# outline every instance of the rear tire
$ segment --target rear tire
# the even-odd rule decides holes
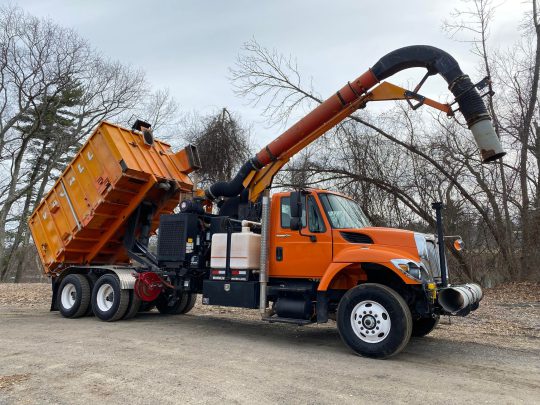
[[[91,303],[91,300],[93,288],[98,278],[97,276],[91,273],[85,275],[89,283],[90,289],[90,300],[87,311],[86,312],[84,316],[94,316]]]
[[[94,286],[92,293],[92,308],[95,315],[97,317],[101,320],[110,322],[119,320],[124,316],[128,308],[129,302],[129,290],[125,290],[121,289],[119,281],[117,277],[111,274],[105,274],[99,278]]]
[[[188,312],[192,309],[195,304],[196,300],[196,294],[186,293],[182,293],[175,302],[170,306],[166,295],[160,295],[156,301],[156,306],[161,314],[172,315],[184,314]]]
[[[78,274],[70,274],[63,279],[59,287],[57,295],[57,300],[59,312],[66,318],[77,318],[85,315],[88,309],[90,303],[91,291],[88,281],[84,275]]]
[[[193,293],[189,293],[188,295],[189,295],[188,303],[184,309],[182,313],[182,314],[186,314],[192,310],[196,303],[197,299],[197,294]]]
[[[122,319],[126,320],[135,317],[138,312],[139,312],[141,305],[141,300],[134,290],[129,290],[129,305],[127,311],[123,317]]]
[[[146,301],[142,301],[139,309],[139,313],[143,313],[152,311],[155,307],[155,302],[153,301],[148,302]]]
[[[390,288],[379,284],[368,283],[360,285],[349,290],[342,298],[339,304],[337,316],[337,324],[339,333],[344,343],[355,352],[360,355],[373,358],[384,359],[399,353],[408,344],[412,331],[412,319],[410,311],[406,303],[400,295]]]
[[[427,335],[432,332],[434,328],[438,325],[440,318],[439,314],[434,318],[420,318],[416,320],[413,320],[412,331],[412,336],[417,337],[422,337]]]

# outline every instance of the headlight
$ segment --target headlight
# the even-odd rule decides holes
[[[423,267],[423,263],[417,263],[408,259],[392,259],[391,262],[395,267],[403,272],[407,275],[419,281],[422,281],[422,271],[421,267]]]

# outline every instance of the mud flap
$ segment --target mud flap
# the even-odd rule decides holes
[[[317,319],[317,323],[324,323],[328,322],[328,301],[327,292],[325,291],[318,291],[317,293],[316,312]]]

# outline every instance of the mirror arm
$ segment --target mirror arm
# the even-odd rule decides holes
[[[316,235],[310,234],[312,235],[303,234],[302,232],[302,228],[300,228],[299,231],[299,233],[301,236],[310,238],[310,241],[313,242],[317,242],[317,239]]]

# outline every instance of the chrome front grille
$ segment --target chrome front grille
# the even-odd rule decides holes
[[[439,259],[438,246],[435,240],[427,239],[427,251],[428,255],[427,260],[423,258],[422,261],[426,267],[430,270],[433,277],[436,278],[440,278],[441,276],[440,260]]]

